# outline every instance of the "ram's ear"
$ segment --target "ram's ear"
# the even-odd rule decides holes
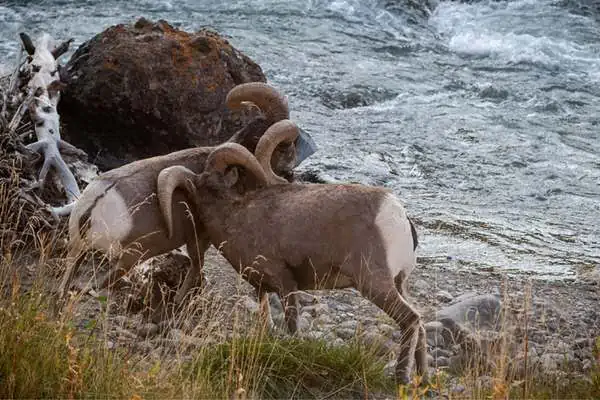
[[[238,182],[239,176],[239,172],[237,167],[233,166],[226,171],[224,175],[224,183],[226,187],[232,187]]]

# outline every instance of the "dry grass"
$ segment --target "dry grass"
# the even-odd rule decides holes
[[[471,356],[454,377],[439,370],[428,387],[395,388],[392,380],[384,375],[383,367],[390,358],[377,355],[375,349],[361,344],[358,340],[342,346],[332,346],[322,341],[272,336],[254,319],[246,320],[239,314],[223,310],[223,303],[209,292],[196,295],[172,320],[170,328],[186,327],[186,340],[176,338],[156,340],[133,338],[127,343],[115,342],[108,333],[115,320],[111,299],[99,298],[99,311],[83,325],[78,310],[91,300],[75,296],[59,313],[54,307],[51,289],[66,267],[63,228],[49,220],[37,197],[24,189],[36,173],[30,161],[20,151],[20,139],[0,130],[0,398],[321,398],[362,398],[367,397],[416,398],[432,392],[447,398],[539,398],[600,398],[600,371],[597,363],[588,377],[564,384],[542,371],[527,368],[521,373],[512,362],[514,353],[508,341],[510,323],[502,324],[507,328],[481,352],[471,352]],[[483,385],[480,379],[482,375],[490,376],[490,381]],[[458,382],[464,386],[463,392],[454,390]],[[530,296],[525,295],[523,306],[527,309]],[[526,321],[520,322],[527,338]],[[595,355],[600,358],[600,341]],[[229,334],[222,327],[232,325]]]
[[[423,397],[428,391],[450,398],[539,398],[598,398],[600,394],[600,374],[597,366],[587,379],[571,381],[566,386],[539,371],[517,372],[511,360],[514,351],[504,339],[515,331],[503,331],[485,348],[485,356],[474,351],[456,377],[440,370],[429,387],[395,388],[392,380],[384,376],[383,367],[389,358],[378,356],[374,350],[355,341],[335,348],[320,340],[305,340],[271,336],[255,321],[249,326],[238,314],[230,315],[234,322],[232,335],[222,335],[223,306],[209,291],[198,296],[171,322],[174,328],[189,320],[196,321],[189,331],[195,342],[171,343],[171,351],[140,351],[135,346],[115,344],[107,335],[108,326],[112,323],[108,299],[99,299],[104,306],[95,318],[82,327],[75,311],[83,299],[77,298],[60,314],[55,314],[50,305],[51,296],[47,284],[63,270],[60,255],[64,250],[42,235],[30,235],[26,229],[23,236],[13,232],[20,245],[4,242],[0,274],[3,295],[0,299],[0,392],[0,398],[246,398],[360,398],[378,396],[405,398]],[[0,214],[4,224],[18,224],[19,213]],[[24,271],[31,271],[30,283],[23,283]],[[453,390],[458,382],[466,389],[459,393]],[[492,379],[484,385],[479,378],[484,374]],[[0,187],[0,194],[7,190]]]

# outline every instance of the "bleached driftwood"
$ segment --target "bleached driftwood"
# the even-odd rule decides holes
[[[74,147],[61,139],[59,115],[57,111],[57,106],[60,99],[60,90],[64,88],[64,83],[60,81],[57,58],[66,52],[72,40],[63,43],[57,47],[53,47],[53,38],[48,34],[44,34],[37,40],[35,46],[27,34],[21,33],[21,38],[25,49],[32,58],[24,67],[31,71],[31,78],[27,84],[27,96],[15,118],[27,109],[34,124],[37,141],[26,146],[29,150],[43,154],[44,162],[35,186],[43,189],[49,170],[54,167],[66,193],[68,204],[61,207],[51,207],[51,211],[56,215],[68,215],[74,203],[80,195],[80,190],[74,176],[63,159],[59,150],[64,149],[73,151]]]

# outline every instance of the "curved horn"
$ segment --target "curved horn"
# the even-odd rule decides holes
[[[253,154],[243,146],[236,143],[224,143],[211,152],[207,159],[205,166],[205,173],[214,170],[223,172],[229,165],[240,165],[253,174],[258,181],[260,185],[267,186],[268,184],[268,179],[263,169]]]
[[[163,169],[159,174],[157,180],[157,195],[160,209],[166,225],[168,237],[172,239],[173,233],[173,227],[172,204],[173,192],[178,188],[184,188],[189,192],[193,191],[194,187],[192,182],[196,175],[196,174],[187,168],[182,166],[174,166]]]
[[[261,165],[267,176],[270,184],[275,184],[279,183],[288,184],[287,180],[275,174],[271,166],[271,160],[273,152],[278,145],[283,142],[288,142],[293,143],[299,135],[298,127],[295,123],[288,119],[284,119],[270,126],[260,139],[257,145],[255,153],[257,159]]]
[[[274,122],[289,118],[289,110],[287,98],[272,86],[261,82],[251,82],[238,85],[231,89],[227,96],[225,101],[228,108],[232,110],[240,109],[244,102],[250,102],[259,107],[269,121]]]

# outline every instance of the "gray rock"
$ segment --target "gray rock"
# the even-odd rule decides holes
[[[453,300],[453,296],[447,291],[443,290],[436,292],[436,300],[443,303],[448,303],[452,301]]]
[[[325,338],[325,334],[322,332],[314,330],[310,330],[304,334],[304,337],[311,340],[324,340]]]
[[[333,324],[333,319],[330,315],[326,314],[321,314],[323,315],[319,315],[315,321],[316,322],[320,325],[323,326],[328,326]]]
[[[283,330],[287,329],[285,319],[284,313],[274,313],[273,315],[272,313],[272,318],[274,327],[276,327],[282,330]]]
[[[309,306],[303,307],[303,312],[309,312],[312,317],[316,317],[318,316],[329,312],[329,306],[325,303],[319,303]]]
[[[436,358],[433,364],[434,366],[441,367],[448,367],[450,364],[450,359],[446,357],[439,357],[437,358]]]
[[[115,324],[120,325],[118,326],[126,327],[130,325],[130,318],[129,318],[126,316],[121,315],[117,315],[114,319]]]
[[[430,353],[434,359],[436,359],[440,357],[444,357],[448,358],[452,356],[454,354],[450,351],[446,350],[442,348],[437,347]]]
[[[456,304],[467,300],[473,297],[475,297],[479,295],[477,292],[472,291],[461,294],[453,299],[452,304]]]
[[[477,378],[477,382],[476,385],[480,388],[484,390],[488,390],[492,389],[494,382],[493,378],[489,376],[484,375]]]
[[[426,332],[435,331],[441,331],[444,327],[444,326],[441,322],[437,321],[431,321],[425,324],[424,323],[424,327],[426,331]]]
[[[546,371],[554,371],[559,369],[559,368],[566,360],[564,355],[555,353],[544,353],[540,358],[541,367]]]
[[[310,314],[306,313],[307,314],[302,314],[298,319],[298,330],[301,331],[309,331],[311,328],[311,321]]]
[[[120,338],[128,339],[129,340],[137,338],[137,335],[127,329],[122,328],[118,326],[117,325],[114,329],[116,333],[118,333]]]
[[[355,330],[350,328],[348,328],[338,327],[337,329],[336,327],[336,333],[341,339],[348,340],[355,336]]]
[[[426,292],[430,290],[431,285],[427,281],[423,279],[419,279],[411,284],[411,289],[413,289],[418,292]]]
[[[428,333],[426,338],[427,342],[427,345],[431,347],[439,347],[444,348],[446,345],[444,338],[441,334],[437,334],[437,332],[434,332],[431,334]]]
[[[388,377],[394,377],[395,375],[395,369],[397,364],[397,360],[392,360],[387,363],[384,368],[384,375]]]
[[[466,358],[460,355],[456,355],[451,357],[450,356],[448,368],[449,366],[449,372],[450,372],[457,375],[461,373],[465,367],[466,362]]]
[[[375,352],[375,354],[383,356],[394,352],[395,348],[395,343],[384,336],[375,331],[370,331],[361,336],[361,340],[367,347]]]
[[[254,314],[258,313],[259,309],[259,304],[255,300],[248,296],[243,296],[239,301],[242,306],[248,311],[252,314]]]
[[[536,369],[540,368],[540,358],[536,355],[529,355],[526,360],[523,353],[521,353],[513,360],[512,365],[514,365],[514,370],[516,378],[520,379],[526,376],[526,371],[530,375],[536,371]],[[525,370],[527,366],[527,371]]]
[[[274,315],[280,313],[284,313],[284,310],[283,305],[280,298],[279,297],[276,293],[269,293],[269,303],[271,311],[271,313],[274,318]]]
[[[182,330],[176,329],[171,329],[167,335],[167,339],[171,341],[174,345],[193,346],[200,346],[204,344],[202,340],[198,338],[185,334]]]
[[[456,325],[462,325],[467,326],[474,330],[494,330],[499,328],[499,319],[502,303],[497,295],[481,295],[471,296],[442,309],[436,315],[436,320],[442,322],[445,327],[454,331]]]
[[[431,367],[433,367],[435,363],[435,359],[430,355],[432,354],[427,354],[427,365]],[[432,376],[433,376],[433,374],[429,375]]]
[[[154,336],[159,333],[159,327],[157,324],[151,323],[146,323],[138,328],[136,331],[137,335],[143,338]]]
[[[394,327],[384,323],[378,325],[378,328],[381,333],[382,334],[388,338],[393,336],[393,334],[397,329]]]
[[[316,296],[303,291],[297,291],[296,296],[301,305],[304,306],[312,305],[318,303],[318,299]]]
[[[460,384],[455,384],[457,385],[453,385],[451,391],[454,393],[462,393],[466,391],[466,387],[464,385]]]
[[[570,345],[563,341],[558,341],[552,342],[548,348],[553,350],[553,353],[563,354],[571,356],[572,359],[573,357],[573,351]]]
[[[338,326],[339,328],[356,330],[356,329],[358,326],[358,321],[357,321],[353,319],[352,320],[348,320],[341,322]]]

